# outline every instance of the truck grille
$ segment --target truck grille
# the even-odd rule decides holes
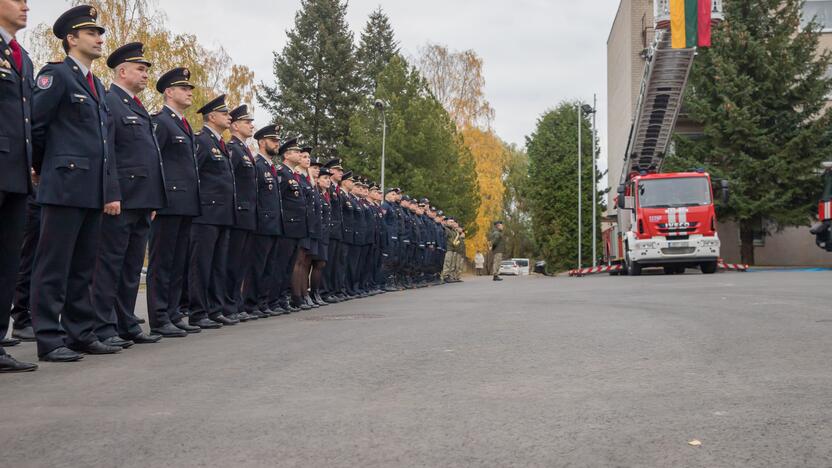
[[[695,252],[696,248],[694,247],[670,247],[666,248],[662,248],[661,250],[663,254],[668,255],[680,255],[691,254]]]

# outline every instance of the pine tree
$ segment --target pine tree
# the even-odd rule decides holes
[[[353,42],[353,34],[349,31],[346,18],[347,3],[339,0],[302,0],[300,11],[296,12],[294,28],[287,33],[288,42],[280,54],[275,53],[274,72],[277,83],[274,87],[264,86],[258,96],[259,101],[284,128],[284,132],[299,135],[308,143],[315,147],[320,157],[336,156],[338,144],[348,139],[349,119],[359,101],[357,67]]]
[[[412,196],[429,197],[432,204],[460,220],[469,230],[469,235],[473,234],[479,199],[475,166],[473,158],[463,141],[448,113],[430,93],[424,80],[416,69],[408,65],[404,59],[396,54],[378,78],[377,96],[390,104],[386,111],[387,126],[385,186],[399,187]],[[380,181],[380,161],[382,141],[382,117],[369,101],[358,109],[351,121],[351,145],[341,147],[346,167],[376,181]]]
[[[554,272],[576,267],[578,255],[577,243],[578,239],[577,141],[578,110],[575,103],[565,102],[542,116],[538,121],[535,132],[527,140],[527,150],[529,161],[529,174],[528,185],[523,191],[528,198],[528,206],[532,219],[533,236],[538,250],[547,262],[547,271]],[[590,121],[584,116],[582,127],[582,253],[584,265],[591,262],[592,185],[592,141]],[[596,213],[600,213],[604,210],[600,204]],[[595,182],[601,177],[596,173]],[[604,197],[599,193],[598,200]]]
[[[719,206],[719,218],[738,221],[740,229],[742,262],[754,264],[754,235],[769,223],[776,229],[809,223],[820,187],[814,172],[824,157],[828,157],[830,112],[825,108],[832,84],[825,74],[830,65],[830,52],[819,53],[818,42],[820,27],[812,22],[801,29],[802,0],[761,0],[753,2],[725,1],[725,21],[715,29],[712,48],[701,51],[696,60],[685,102],[692,119],[704,125],[704,135],[697,139],[678,138],[676,155],[668,160],[668,169],[704,167],[718,178],[728,179],[732,196],[727,204]]]
[[[368,21],[361,35],[360,43],[356,53],[362,92],[366,96],[374,96],[377,85],[378,76],[386,67],[392,58],[399,53],[399,45],[396,39],[388,17],[380,7],[370,14]]]

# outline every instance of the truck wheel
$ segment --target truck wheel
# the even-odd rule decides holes
[[[716,260],[711,262],[704,262],[700,265],[700,269],[703,274],[712,274],[716,272],[717,270],[717,264]]]
[[[627,260],[626,264],[627,274],[630,276],[640,276],[642,268],[638,263],[629,260],[629,256],[627,256]]]

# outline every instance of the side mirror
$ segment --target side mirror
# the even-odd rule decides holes
[[[729,184],[728,180],[724,179],[720,181],[721,187],[721,196],[722,202],[723,204],[727,204],[729,202],[730,196]]]
[[[620,209],[625,209],[625,204],[626,196],[625,198],[626,190],[624,185],[620,185],[617,190],[618,195],[617,198],[617,208]]]

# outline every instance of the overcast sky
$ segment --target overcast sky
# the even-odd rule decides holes
[[[429,42],[444,44],[453,49],[473,49],[483,58],[486,81],[486,96],[496,111],[495,130],[502,139],[522,146],[542,113],[563,100],[581,99],[591,103],[593,92],[598,94],[599,105],[598,124],[602,147],[601,166],[606,168],[606,40],[620,0],[422,0],[418,2],[399,0],[350,0],[348,20],[357,40],[370,12],[380,5],[389,16],[398,40],[406,56],[414,56],[420,47]],[[292,27],[299,0],[157,0],[156,4],[166,12],[171,30],[194,33],[205,46],[224,46],[235,62],[249,66],[255,71],[257,80],[272,83],[272,51],[281,51],[286,41],[286,31]],[[70,5],[66,0],[30,1],[30,28],[42,22],[50,24]],[[262,123],[268,118],[265,114],[258,114]]]

